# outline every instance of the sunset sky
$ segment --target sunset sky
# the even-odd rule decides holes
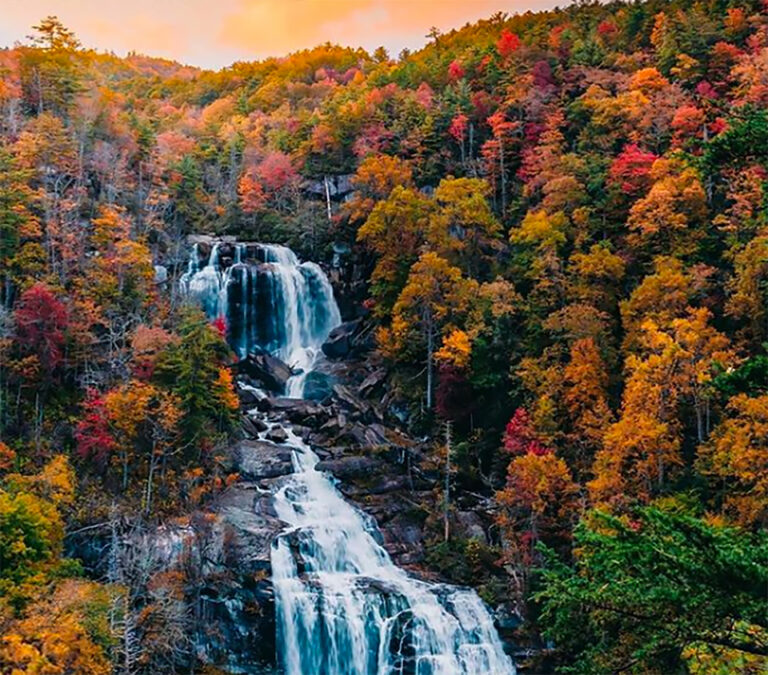
[[[383,44],[395,57],[403,47],[417,48],[425,42],[425,35],[431,26],[446,30],[500,11],[513,13],[552,7],[559,3],[548,0],[0,0],[0,46],[9,46],[25,37],[33,24],[46,15],[55,14],[76,33],[85,46],[123,54],[130,50],[171,58],[193,65],[215,68],[240,60],[249,60],[286,53],[328,41],[374,49]]]

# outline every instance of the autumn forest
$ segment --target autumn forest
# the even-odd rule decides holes
[[[395,54],[324,44],[282,57],[206,70],[134,52],[123,57],[90,49],[57,17],[45,17],[14,45],[0,50],[0,673],[38,675],[188,673],[470,673],[473,669],[422,670],[414,636],[410,659],[400,644],[391,670],[298,666],[286,652],[287,609],[275,569],[280,526],[267,537],[265,522],[287,521],[279,504],[265,508],[258,526],[241,522],[263,495],[283,495],[290,472],[314,472],[296,459],[314,454],[340,494],[382,529],[381,559],[403,568],[402,598],[411,578],[473,590],[494,621],[493,642],[519,673],[765,674],[768,660],[768,6],[765,0],[582,1],[558,10],[491,17],[449,32],[431,30],[422,49]],[[236,269],[252,267],[242,289],[283,281],[274,270],[297,262],[308,293],[332,289],[342,325],[312,328],[327,341],[303,372],[280,351],[237,352],[233,314],[193,301],[189,279],[226,286]],[[299,570],[313,566],[306,540],[290,541]],[[257,659],[244,633],[266,645]]]

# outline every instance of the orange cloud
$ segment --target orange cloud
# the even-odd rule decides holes
[[[370,48],[383,44],[391,49],[421,46],[425,41],[425,36],[431,26],[446,31],[477,19],[487,17],[498,11],[514,12],[552,6],[556,3],[545,0],[516,1],[512,0],[239,0],[239,7],[224,19],[218,38],[221,44],[250,50],[259,55],[277,55],[318,44],[327,41]]]
[[[185,54],[188,50],[189,45],[186,33],[175,28],[173,24],[159,20],[146,14],[136,14],[119,21],[103,18],[96,15],[83,18],[81,33],[85,35],[92,35],[99,36],[102,42],[109,41],[112,50],[117,52],[134,50],[149,54],[158,55]]]
[[[32,25],[48,14],[55,14],[79,36],[85,46],[121,53],[132,50],[208,67],[220,67],[235,61],[282,54],[328,41],[371,49],[383,44],[394,56],[404,47],[417,48],[424,44],[429,27],[435,26],[444,31],[501,11],[510,13],[553,6],[557,0],[215,0],[23,0],[1,0],[0,46],[9,45],[28,34]]]

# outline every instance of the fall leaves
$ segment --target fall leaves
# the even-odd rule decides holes
[[[98,584],[71,579],[61,581],[73,564],[61,558],[64,538],[63,511],[74,503],[75,473],[63,455],[57,455],[37,474],[27,475],[6,473],[6,466],[0,469],[0,611],[0,670],[10,673],[45,673],[72,672],[105,675],[111,671],[104,649],[95,642],[110,639],[107,617],[110,590]]]
[[[37,601],[22,619],[5,624],[4,634],[0,641],[0,667],[11,675],[26,673],[38,673],[45,675],[67,672],[89,675],[108,675],[113,668],[102,646],[95,639],[111,639],[107,616],[110,591],[94,583],[67,579],[55,590],[52,598]]]
[[[649,574],[617,578],[609,560],[596,588],[582,586],[602,547],[629,562],[666,537],[742,538],[766,525],[766,419],[768,312],[768,219],[766,185],[768,34],[764,3],[603,3],[484,21],[441,36],[421,51],[398,58],[329,45],[213,73],[135,55],[125,59],[80,49],[74,35],[53,18],[40,23],[38,40],[0,53],[0,426],[0,472],[24,469],[0,500],[24,536],[10,536],[14,575],[25,564],[36,574],[56,564],[66,499],[53,509],[68,472],[49,457],[72,447],[88,509],[95,512],[117,496],[151,517],[194,502],[217,485],[216,445],[238,422],[224,326],[185,312],[154,281],[153,261],[160,255],[173,278],[180,238],[193,230],[293,241],[313,260],[342,250],[335,273],[370,310],[379,353],[387,362],[392,399],[419,434],[429,434],[435,419],[451,419],[467,470],[454,475],[459,487],[494,494],[507,569],[522,596],[545,543],[578,569],[574,584],[552,582],[579,600],[563,610],[563,625],[606,589],[628,593],[627,611],[647,606]],[[34,611],[2,648],[25,666],[58,655],[43,667],[98,672],[102,662],[83,644],[82,615],[71,590]],[[641,629],[620,632],[603,607],[597,613],[593,671],[647,669]],[[699,641],[673,647],[670,671],[679,670],[682,650],[701,656],[711,647]],[[160,607],[174,604],[174,579],[156,590]],[[583,652],[566,631],[558,644]],[[613,512],[614,521],[595,517],[594,507]],[[61,616],[59,633],[42,615]],[[64,641],[84,659],[59,652]]]
[[[768,395],[753,397],[740,393],[728,401],[728,415],[714,431],[711,440],[703,446],[698,459],[698,469],[715,485],[719,484],[723,487],[721,495],[723,509],[733,520],[744,527],[765,526],[768,521],[768,473],[765,469],[768,464]]]
[[[230,431],[239,406],[231,372],[227,369],[229,353],[222,335],[197,312],[190,311],[181,326],[182,336],[173,336],[158,328],[139,326],[134,336],[133,345],[138,362],[134,378],[103,393],[90,390],[83,407],[83,413],[75,431],[78,454],[100,471],[107,482],[123,493],[132,492],[140,479],[144,483],[140,503],[147,514],[152,512],[155,482],[160,481],[167,493],[182,470],[200,461],[200,450],[210,448],[220,433]]]

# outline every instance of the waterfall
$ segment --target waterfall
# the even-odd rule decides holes
[[[295,374],[288,382],[285,394],[290,397],[301,398],[306,376],[311,369],[330,330],[341,322],[340,315],[329,281],[319,266],[310,262],[300,262],[294,252],[284,246],[269,244],[224,244],[217,242],[212,245],[205,266],[200,265],[200,245],[194,244],[187,269],[180,279],[181,293],[199,304],[211,319],[219,317],[226,319],[229,343],[240,359],[257,350],[266,350],[292,367]]]
[[[194,244],[186,272],[181,278],[180,285],[183,293],[198,302],[209,317],[216,318],[220,312],[220,299],[222,280],[219,270],[218,255],[219,244],[215,243],[211,249],[209,257],[205,266],[201,268],[199,262],[199,246]]]
[[[318,456],[288,425],[282,424],[292,455],[293,472],[274,494],[274,510],[286,527],[273,542],[271,552],[272,577],[275,591],[278,649],[282,668],[290,675],[514,675],[515,668],[503,649],[488,609],[473,590],[417,580],[396,566],[383,546],[375,521],[345,501],[331,477],[317,470]],[[182,291],[202,306],[210,318],[226,317],[229,342],[241,358],[257,348],[267,350],[292,366],[296,375],[288,381],[287,395],[300,397],[321,345],[340,318],[329,281],[317,264],[299,262],[295,254],[283,246],[256,244],[214,245],[203,266],[200,247],[194,246],[187,270],[180,281]],[[264,415],[267,430],[260,433],[262,440],[276,424]]]
[[[514,667],[503,649],[488,610],[473,590],[415,580],[395,566],[380,542],[375,523],[345,501],[328,476],[315,469],[319,457],[288,428],[288,444],[292,447],[294,472],[290,481],[275,494],[275,507],[278,517],[290,526],[274,541],[271,556],[277,609],[278,637],[282,666],[289,675],[388,675],[397,673],[419,675],[498,675],[515,673]]]

